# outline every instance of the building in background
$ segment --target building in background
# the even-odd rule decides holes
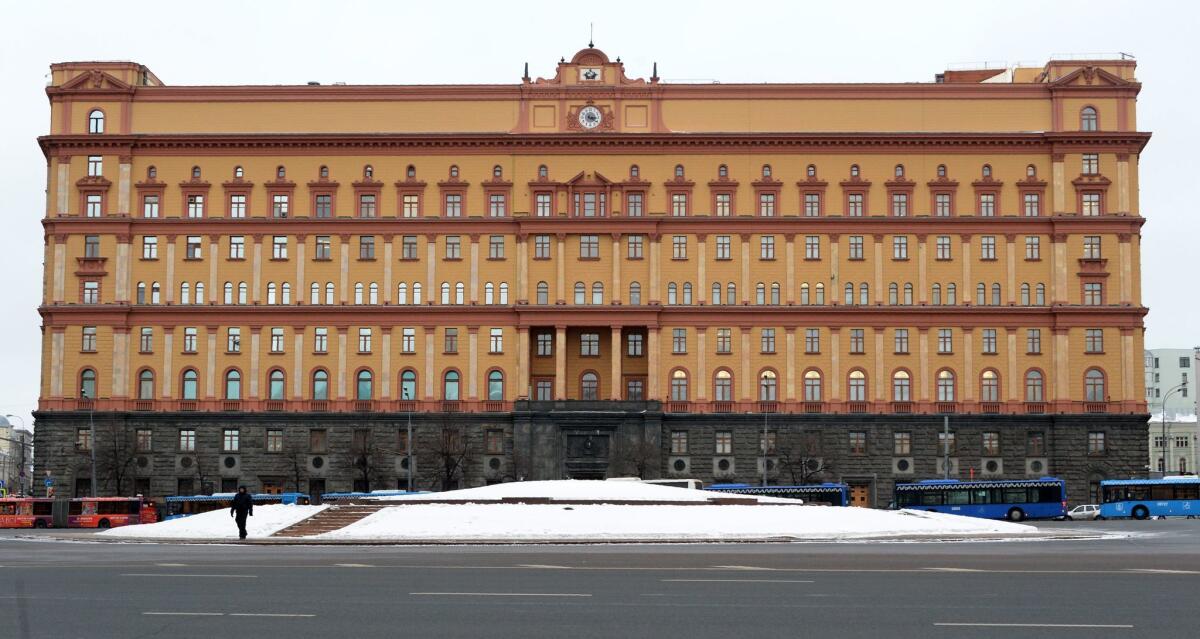
[[[1161,413],[1152,414],[1149,421],[1150,451],[1150,469],[1157,474],[1195,474],[1197,470],[1197,456],[1196,447],[1199,434],[1196,415],[1183,413],[1173,416],[1168,415],[1165,424]]]
[[[441,488],[525,479],[680,476],[713,481],[848,482],[857,505],[888,504],[894,483],[933,477],[1065,477],[1072,501],[1091,500],[1100,479],[1145,474],[1147,451],[1140,275],[1138,160],[1150,134],[1137,131],[1135,62],[1128,59],[1054,60],[1034,69],[947,71],[928,84],[675,84],[627,76],[623,64],[591,46],[558,63],[555,75],[506,85],[368,86],[169,86],[139,64],[90,62],[52,64],[49,133],[40,139],[48,167],[42,393],[37,418],[38,468],[69,494],[89,491],[94,453],[101,493],[189,494],[249,484],[255,491],[391,488]]]
[[[0,489],[6,494],[24,494],[29,487],[32,480],[33,456],[32,452],[33,434],[29,431],[12,424],[5,416],[0,416]]]
[[[1180,415],[1196,415],[1195,352],[1192,348],[1183,349],[1166,348],[1162,349],[1148,349],[1144,351],[1146,400],[1148,409],[1151,413],[1166,413],[1169,419],[1174,419]]]

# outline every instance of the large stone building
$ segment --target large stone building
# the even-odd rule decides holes
[[[406,486],[409,419],[415,427],[413,478],[421,489],[525,479],[641,474],[783,483],[840,480],[851,484],[856,504],[887,505],[895,483],[943,475],[940,431],[948,414],[951,477],[1063,476],[1075,501],[1100,479],[1144,473],[1147,459],[1139,257],[1138,158],[1150,135],[1136,130],[1133,60],[1051,61],[1041,68],[945,72],[928,84],[675,84],[628,77],[621,62],[590,46],[558,64],[555,76],[506,85],[170,86],[134,63],[77,62],[52,65],[50,133],[40,140],[48,161],[42,381],[36,432],[38,477],[48,470],[65,492],[88,490],[94,439],[101,492],[187,493],[228,488],[326,490]]]
[[[1182,349],[1164,348],[1144,350],[1145,386],[1147,408],[1151,414],[1166,414],[1170,420],[1183,415],[1195,415],[1197,411],[1196,379],[1194,375],[1194,362],[1200,349]]]

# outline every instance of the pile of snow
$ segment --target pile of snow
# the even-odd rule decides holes
[[[480,487],[435,493],[427,493],[371,497],[363,498],[375,501],[419,501],[462,500],[498,501],[505,499],[552,499],[560,501],[600,501],[625,502],[636,501],[659,502],[670,501],[674,502],[689,501],[705,502],[717,498],[757,499],[761,503],[783,503],[795,505],[798,500],[770,497],[746,495],[691,489],[644,483],[636,480],[552,480],[503,483]]]
[[[238,536],[237,525],[227,509],[213,511],[156,523],[125,526],[97,533],[106,537],[175,539],[236,540]],[[268,537],[276,532],[323,511],[328,506],[275,505],[255,505],[253,516],[247,518],[248,538],[259,538]]]

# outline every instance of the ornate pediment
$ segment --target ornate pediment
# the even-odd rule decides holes
[[[58,87],[59,90],[81,91],[85,92],[90,91],[110,92],[115,91],[133,91],[133,87],[129,84],[108,73],[98,69],[93,69],[80,74]]]
[[[1050,83],[1055,87],[1074,86],[1111,87],[1121,87],[1135,84],[1100,67],[1088,65],[1075,70]]]

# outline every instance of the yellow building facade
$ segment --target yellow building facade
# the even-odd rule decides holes
[[[53,64],[50,133],[40,140],[48,160],[43,356],[38,436],[60,453],[39,461],[80,487],[92,476],[76,459],[105,439],[78,421],[102,413],[110,431],[109,457],[134,459],[129,477],[142,491],[165,495],[194,486],[180,460],[210,452],[223,479],[315,490],[351,482],[355,464],[318,472],[307,449],[307,481],[278,469],[283,447],[312,449],[313,429],[345,434],[351,448],[378,441],[382,460],[353,486],[407,482],[410,447],[439,464],[434,450],[395,432],[415,413],[422,433],[459,429],[466,463],[440,483],[618,474],[643,445],[661,452],[643,473],[787,481],[796,456],[818,458],[826,476],[860,486],[862,502],[884,504],[892,483],[862,477],[942,475],[919,450],[946,413],[961,424],[951,471],[960,475],[1068,474],[1077,485],[1131,470],[1145,456],[1143,367],[1137,160],[1150,135],[1136,130],[1137,80],[1130,60],[1052,61],[1040,69],[943,73],[929,84],[681,85],[627,77],[622,63],[591,47],[560,63],[554,76],[513,85],[172,87],[132,62]],[[101,486],[128,491],[112,468]]]

